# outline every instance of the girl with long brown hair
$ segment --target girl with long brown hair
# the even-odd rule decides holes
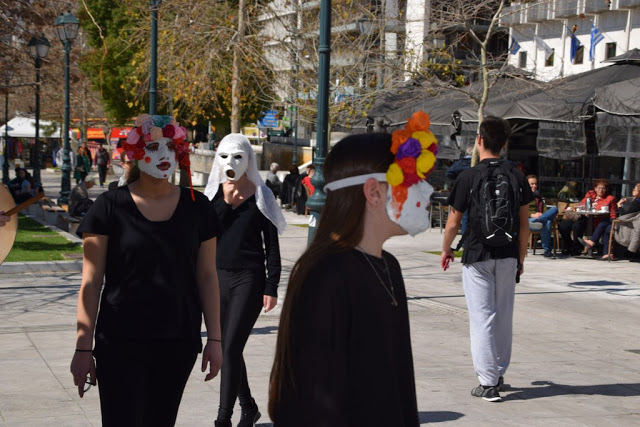
[[[431,167],[424,159],[433,155],[435,139],[427,132],[421,140],[413,139],[418,144],[412,155],[405,151],[403,157],[413,157],[414,161],[402,162],[394,155],[402,150],[389,134],[366,134],[349,136],[338,143],[329,154],[324,165],[327,197],[314,239],[293,268],[281,316],[275,359],[271,374],[269,412],[275,426],[418,426],[418,418],[406,294],[398,260],[381,247],[390,236],[425,231],[429,221],[426,209],[432,188],[423,179]],[[412,168],[397,170],[394,165],[412,163]]]

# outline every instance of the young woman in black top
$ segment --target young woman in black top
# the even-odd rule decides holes
[[[170,184],[168,180],[178,163],[188,170],[188,149],[184,139],[186,132],[168,117],[143,115],[138,120],[125,145],[128,158],[136,160],[140,171],[138,180],[99,196],[77,231],[83,238],[83,273],[78,302],[76,351],[71,364],[71,371],[80,396],[84,393],[86,380],[99,385],[103,426],[169,426],[174,424],[185,385],[199,352],[203,352],[202,371],[209,367],[205,382],[216,376],[222,362],[218,283],[215,265],[217,226],[214,209],[204,195]],[[203,313],[208,339],[203,351],[201,341],[201,325]]]
[[[231,418],[236,399],[240,401],[242,411],[238,427],[252,427],[261,415],[253,398],[248,384],[246,367],[242,354],[246,343],[262,307],[268,312],[276,305],[281,266],[278,238],[278,233],[283,231],[286,223],[273,193],[265,184],[258,172],[255,156],[247,138],[240,134],[231,134],[223,138],[219,145],[205,193],[212,201],[220,221],[221,232],[218,239],[217,264],[221,296],[223,349],[224,361],[221,374],[221,395],[216,426],[231,426]]]
[[[349,136],[336,144],[327,157],[324,167],[327,197],[314,239],[293,268],[281,314],[275,360],[271,374],[269,412],[275,427],[419,426],[406,294],[399,264],[395,257],[382,249],[383,243],[392,236],[423,231],[428,227],[427,205],[432,188],[423,180],[435,160],[435,139],[431,133],[424,132],[413,139],[414,150],[405,156],[414,159],[401,162],[393,158],[400,150],[389,134],[366,134]],[[417,132],[406,131],[409,138]]]

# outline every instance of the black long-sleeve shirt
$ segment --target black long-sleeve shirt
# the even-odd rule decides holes
[[[224,201],[222,186],[221,185],[212,201],[220,222],[217,250],[217,268],[226,269],[265,269],[265,259],[267,275],[264,294],[277,297],[277,289],[281,272],[281,262],[277,229],[273,223],[261,213],[257,206],[255,196],[251,196],[235,209]]]
[[[357,249],[326,255],[309,272],[300,291],[300,296],[290,320],[292,347],[290,373],[295,380],[295,391],[285,386],[280,407],[275,415],[274,427],[351,427],[356,426],[417,427],[419,423],[417,407],[407,299],[399,263],[391,254],[383,252],[384,259],[369,256],[369,260]],[[392,306],[388,278],[393,284],[397,306]]]

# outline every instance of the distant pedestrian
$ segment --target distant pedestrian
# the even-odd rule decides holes
[[[462,280],[469,313],[471,348],[473,363],[480,384],[471,391],[472,395],[490,401],[501,401],[499,391],[504,381],[503,377],[510,363],[512,340],[512,322],[516,277],[523,272],[524,259],[527,252],[529,229],[529,204],[533,199],[530,187],[523,174],[510,163],[499,158],[501,149],[506,145],[510,132],[510,126],[506,120],[494,117],[486,117],[481,124],[475,143],[481,160],[475,167],[465,170],[458,178],[449,196],[450,211],[444,235],[441,265],[446,270],[454,255],[451,245],[458,231],[463,214],[470,211],[468,238],[462,258]]]
[[[270,166],[269,172],[268,170],[265,182],[272,191],[275,197],[281,197],[282,189],[282,183],[279,178],[277,174],[279,170],[279,164],[274,162]]]
[[[139,117],[124,146],[131,160],[137,160],[140,174],[136,181],[100,195],[77,230],[83,239],[83,275],[78,299],[76,349],[71,365],[71,372],[80,397],[84,395],[85,381],[98,384],[103,426],[174,426],[185,385],[191,373],[198,354],[202,352],[202,372],[210,365],[205,382],[216,376],[222,361],[219,298],[215,256],[216,249],[217,221],[213,207],[202,194],[171,184],[168,180],[178,164],[186,170],[189,164],[186,131],[169,117],[144,115]],[[203,314],[208,343],[202,349],[201,334]]]
[[[216,260],[220,285],[222,334],[224,363],[221,373],[220,400],[215,427],[231,427],[231,418],[237,398],[241,407],[240,427],[252,427],[261,416],[250,389],[243,351],[252,329],[263,307],[266,313],[273,309],[277,303],[277,290],[280,279],[281,267],[278,234],[284,230],[286,222],[273,194],[262,180],[258,170],[255,155],[248,139],[242,134],[230,134],[221,139],[204,194],[211,199],[220,222],[220,232],[217,249]]]
[[[101,145],[97,153],[96,158],[96,162],[98,170],[99,178],[99,183],[102,188],[106,179],[107,171],[109,166],[110,158],[109,152]]]
[[[395,257],[382,249],[383,243],[392,236],[419,233],[429,226],[427,207],[432,188],[423,178],[433,166],[436,158],[428,147],[435,148],[435,140],[422,133],[403,130],[406,136],[413,135],[424,140],[405,138],[399,152],[390,134],[373,133],[348,136],[336,144],[328,154],[324,167],[327,197],[314,239],[293,267],[280,319],[276,352],[270,380],[269,412],[275,427],[364,426],[419,426],[406,292],[400,267]],[[393,153],[401,153],[406,161],[396,159]],[[403,179],[414,183],[407,187],[402,185]]]
[[[122,168],[122,175],[120,175],[117,181],[114,181],[109,184],[108,189],[111,190],[115,189],[119,187],[127,185],[130,182],[135,182],[139,177],[140,172],[139,168],[135,167],[135,160],[128,159],[127,154],[124,150],[120,154],[120,164]]]
[[[76,166],[74,172],[74,177],[76,181],[76,184],[78,184],[86,178],[89,173],[91,169],[91,160],[87,153],[88,151],[83,147],[79,147],[76,157]]]

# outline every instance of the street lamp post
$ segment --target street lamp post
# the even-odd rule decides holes
[[[9,181],[8,139],[8,131],[9,127],[8,122],[8,111],[9,85],[11,78],[12,74],[12,70],[7,67],[4,71],[5,93],[5,131],[4,142],[3,163],[2,167],[3,169],[3,176],[2,180],[5,185],[8,185]]]
[[[42,60],[47,56],[49,50],[50,44],[44,35],[40,37],[36,36],[32,37],[28,44],[30,56],[34,59],[36,74],[36,79],[35,90],[36,94],[35,99],[36,104],[35,119],[35,139],[34,150],[35,152],[32,160],[33,172],[33,178],[35,182],[39,184],[41,183],[40,171],[40,159],[41,155],[40,151],[39,130],[40,108],[40,68],[42,64]]]
[[[156,114],[157,71],[157,41],[158,19],[158,10],[163,0],[149,0],[149,5],[151,9],[151,41],[150,64],[149,95],[149,114],[154,115]]]
[[[78,30],[79,22],[77,18],[68,10],[66,13],[62,14],[56,19],[55,24],[56,32],[59,39],[64,44],[65,56],[65,110],[64,117],[63,138],[64,142],[63,149],[62,164],[61,168],[62,172],[61,189],[58,204],[69,202],[69,196],[71,189],[71,165],[69,135],[70,107],[70,101],[69,97],[70,93],[69,80],[70,59],[69,59],[72,41],[76,38]]]
[[[314,219],[316,224],[318,220],[326,199],[323,189],[325,182],[322,168],[328,148],[329,92],[330,64],[331,9],[331,0],[321,0],[319,38],[318,94],[317,101],[316,154],[314,159],[315,173],[311,181],[315,189],[313,195],[308,199],[307,204]],[[309,226],[308,241],[311,241],[315,232],[315,226]]]

